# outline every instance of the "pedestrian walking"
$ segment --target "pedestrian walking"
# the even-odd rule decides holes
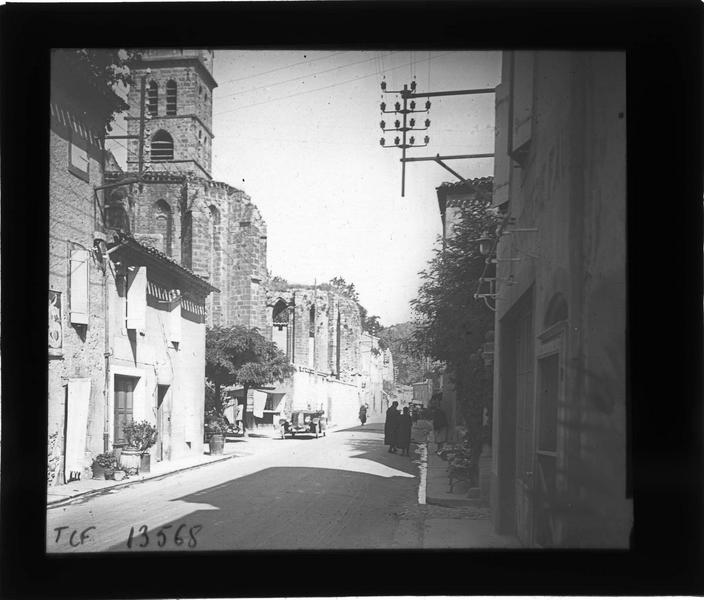
[[[404,407],[403,412],[398,418],[398,425],[396,429],[396,447],[402,451],[402,455],[409,456],[409,450],[410,446],[413,421],[408,407]]]
[[[389,446],[389,452],[394,453],[396,452],[396,430],[398,426],[400,414],[397,409],[398,403],[397,401],[393,401],[391,406],[387,409],[384,432],[384,443]]]
[[[359,419],[362,425],[366,424],[367,416],[367,409],[366,405],[362,405],[359,410]]]
[[[433,425],[434,437],[437,447],[437,452],[439,455],[442,451],[443,446],[447,440],[447,418],[443,410],[437,406],[433,410]]]

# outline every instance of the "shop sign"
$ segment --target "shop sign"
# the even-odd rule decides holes
[[[59,351],[62,349],[63,338],[62,321],[62,301],[61,292],[49,290],[49,316],[48,339],[48,345],[50,350]]]

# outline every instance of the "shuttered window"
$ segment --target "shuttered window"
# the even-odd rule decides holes
[[[177,114],[177,85],[175,81],[169,80],[166,85],[166,116],[173,116]]]
[[[146,325],[147,268],[143,266],[139,267],[134,266],[129,268],[127,274],[127,329],[132,329],[140,331],[145,331]]]
[[[88,325],[89,303],[89,251],[82,249],[76,249],[71,251],[70,260],[70,318],[72,324]]]
[[[158,116],[158,86],[156,82],[152,81],[149,85],[147,89],[147,112],[149,116],[154,117]]]
[[[72,141],[69,146],[69,171],[83,180],[87,182],[89,181],[89,160],[87,150]]]
[[[173,160],[174,156],[174,144],[173,139],[169,133],[163,130],[159,130],[154,135],[151,142],[151,160],[155,162],[160,161]]]
[[[533,102],[534,56],[534,51],[518,51],[513,54],[512,109],[512,134],[511,153],[525,151],[525,146],[530,140],[532,132]]]
[[[497,86],[495,96],[496,101],[495,118],[494,176],[492,206],[500,206],[509,200],[511,161],[509,154],[509,129],[511,125],[509,119],[510,88],[503,83]]]

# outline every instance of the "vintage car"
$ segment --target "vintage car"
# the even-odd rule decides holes
[[[317,438],[321,435],[326,436],[327,420],[323,411],[305,410],[292,411],[289,418],[284,417],[279,420],[281,438],[284,439],[288,435],[294,438],[296,434],[308,434],[313,435]]]

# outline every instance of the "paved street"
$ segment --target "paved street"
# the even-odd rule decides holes
[[[448,547],[501,547],[507,544],[491,534],[485,509],[451,509],[417,504],[419,482],[417,456],[405,457],[388,453],[383,443],[383,423],[372,423],[365,426],[331,433],[327,437],[261,441],[253,444],[254,454],[179,473],[162,479],[141,482],[48,510],[47,545],[49,552],[256,549],[411,548]],[[85,534],[81,544],[81,532],[92,526]]]
[[[53,507],[48,511],[47,548],[51,552],[253,549],[412,548],[451,546],[494,545],[490,539],[457,539],[456,519],[468,517],[488,532],[488,521],[480,509],[463,510],[418,505],[419,482],[417,456],[406,457],[388,453],[383,443],[383,424],[373,424],[331,433],[324,438],[301,438],[281,440],[262,440],[257,454],[241,457],[163,478],[134,484],[96,497],[79,499],[68,505]],[[428,517],[442,517],[438,520],[440,545],[428,538]]]

